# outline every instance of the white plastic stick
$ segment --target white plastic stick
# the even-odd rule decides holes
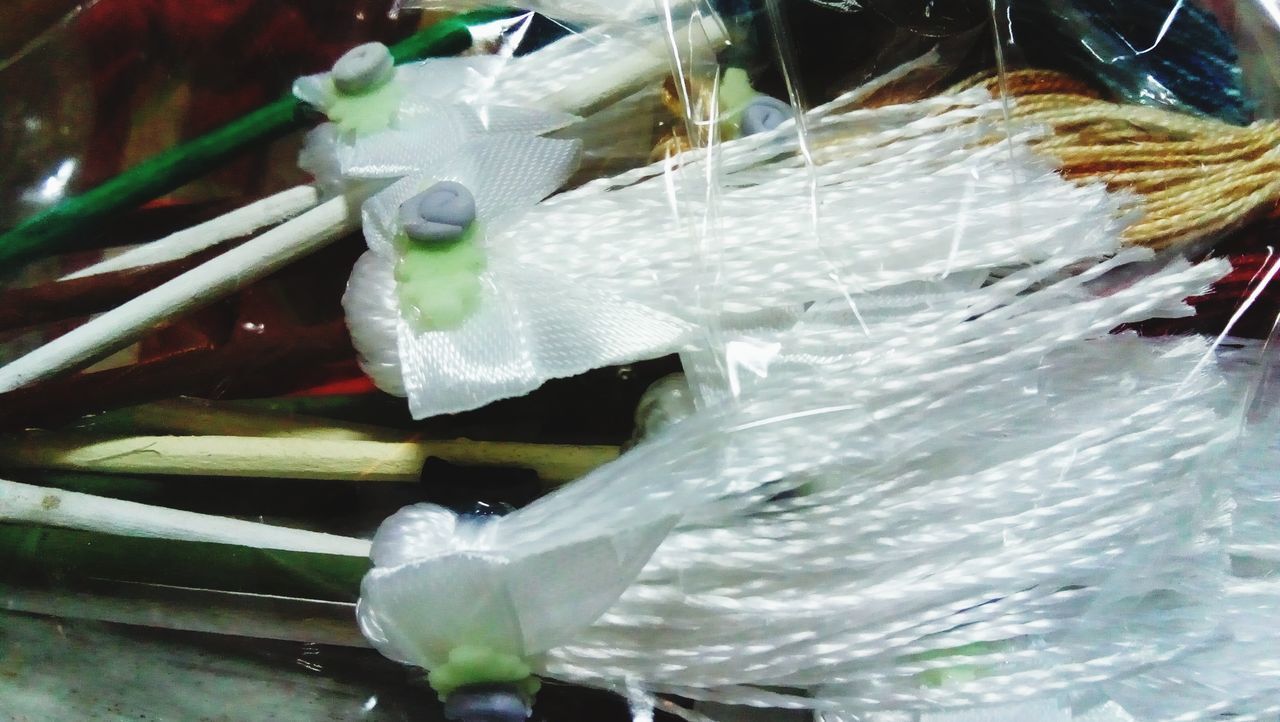
[[[624,96],[669,72],[671,62],[667,45],[668,39],[663,32],[655,32],[653,38],[648,44],[617,55],[611,63],[597,67],[579,83],[568,86],[546,100],[547,106],[575,113],[591,112],[605,100]],[[684,42],[700,50],[714,47],[725,39],[724,28],[717,16],[700,16],[678,30],[678,34]]]
[[[677,39],[681,51],[703,52],[726,42],[726,30],[718,16],[708,14],[665,27],[660,22],[640,24],[633,27],[601,26],[561,40],[507,65],[496,79],[490,93],[492,101],[588,116],[607,105],[661,79],[671,72],[668,32]]]
[[[224,214],[218,217],[137,247],[65,276],[61,280],[69,280],[184,258],[225,241],[251,234],[262,228],[278,224],[313,208],[321,202],[320,190],[310,185],[301,185],[281,192]]]
[[[156,474],[193,476],[273,478],[378,482],[418,481],[427,458],[433,457],[463,465],[527,468],[536,472],[547,482],[565,482],[574,480],[619,456],[616,446],[569,446],[460,439],[388,442],[323,438],[274,438],[231,436],[170,436],[98,437],[69,434],[42,434],[18,438],[0,447],[0,463],[12,467],[73,470],[132,474]]]
[[[367,191],[355,190],[319,205],[314,209],[251,240],[147,292],[63,335],[0,369],[0,392],[7,392],[89,363],[127,345],[156,325],[214,301],[357,229],[360,222],[359,207],[367,195]]]
[[[274,526],[172,509],[0,480],[0,522],[21,522],[92,531],[111,535],[230,544],[255,548],[361,557],[368,556],[370,545],[366,540]]]

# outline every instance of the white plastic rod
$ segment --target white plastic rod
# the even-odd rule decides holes
[[[65,334],[0,369],[0,392],[7,392],[88,364],[126,346],[155,326],[214,301],[328,244],[359,227],[360,221],[359,205],[366,199],[367,191],[355,190],[333,199],[143,294]]]
[[[544,106],[578,114],[589,114],[610,100],[628,95],[671,72],[671,61],[666,34],[656,29],[647,44],[619,49],[610,63],[596,67],[578,83],[571,84],[546,98]],[[673,30],[681,49],[693,48],[700,52],[715,48],[726,40],[725,29],[718,16],[705,14]]]
[[[61,280],[69,280],[181,259],[226,241],[249,235],[263,228],[281,223],[313,208],[321,202],[321,193],[315,186],[301,185],[254,202],[210,220],[137,247],[67,275]]]
[[[111,535],[228,544],[254,548],[360,557],[368,556],[371,544],[365,540],[294,529],[184,511],[0,480],[0,522],[20,522],[97,532]]]

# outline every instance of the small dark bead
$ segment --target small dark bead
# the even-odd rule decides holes
[[[461,688],[450,694],[445,704],[445,717],[456,722],[525,722],[532,713],[529,703],[516,687],[509,685],[476,685]]]
[[[476,501],[464,514],[464,516],[475,518],[498,517],[505,516],[516,510],[516,507],[504,502]]]

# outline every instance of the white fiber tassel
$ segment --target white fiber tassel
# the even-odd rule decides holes
[[[650,692],[721,703],[859,715],[866,712],[948,710],[1097,694],[1110,682],[1211,647],[1219,634],[1190,610],[1198,590],[1215,579],[1211,530],[1221,517],[1212,488],[1215,464],[1237,430],[1228,409],[1238,390],[1203,359],[1210,345],[1197,337],[1153,341],[1110,333],[1119,323],[1190,313],[1182,301],[1225,273],[1227,264],[1174,262],[1126,285],[1096,292],[1104,272],[1147,253],[1134,251],[1073,276],[1061,273],[1077,259],[1065,253],[939,303],[908,304],[854,327],[827,308],[813,307],[791,331],[776,332],[769,371],[740,398],[709,406],[578,482],[503,518],[463,522],[436,506],[412,507],[386,522],[375,541],[375,570],[365,579],[359,616],[370,641],[398,660],[429,668],[442,695],[469,683],[519,683],[518,672],[620,690],[636,685]],[[622,587],[605,612],[590,621],[578,615]],[[1174,613],[1140,614],[1153,597]],[[635,555],[652,544],[657,548],[640,569]]]
[[[1207,722],[1224,719],[1269,722],[1280,715],[1280,658],[1276,653],[1280,643],[1276,622],[1280,617],[1280,582],[1273,577],[1255,579],[1233,578],[1216,587],[1205,587],[1199,591],[1200,606],[1192,612],[1217,625],[1220,638],[1204,650],[1114,684],[1110,690],[1115,699],[1138,719],[1177,722]]]
[[[924,713],[918,716],[919,722],[1138,722],[1120,706],[1110,701],[1079,710],[1073,709],[1071,705],[1045,700],[1038,700],[1033,702]],[[902,722],[904,718],[901,713],[887,712],[849,716],[838,713],[823,713],[818,718],[818,722]]]
[[[1197,605],[1186,612],[1213,627],[1221,639],[1206,649],[1113,685],[1111,696],[1141,720],[1175,720],[1179,722],[1207,722],[1222,719],[1268,722],[1280,716],[1280,578],[1280,446],[1277,442],[1280,419],[1267,399],[1261,412],[1249,422],[1230,460],[1214,471],[1230,498],[1228,524],[1221,535],[1225,552],[1217,561],[1220,576],[1201,586],[1196,596]],[[1232,374],[1242,387],[1257,380],[1260,370],[1255,362],[1258,348],[1227,351]],[[1154,616],[1167,612],[1158,608],[1149,613]]]
[[[788,127],[724,144],[712,159],[701,152],[682,155],[678,173],[666,162],[597,181],[550,198],[486,240],[489,294],[480,312],[457,327],[431,336],[397,334],[398,313],[389,299],[395,287],[386,270],[362,264],[350,282],[349,318],[381,389],[407,395],[416,418],[461,411],[531,391],[548,380],[684,350],[707,318],[772,312],[865,291],[1053,259],[1078,260],[1114,254],[1128,216],[1125,197],[1109,194],[1102,185],[1079,186],[1062,179],[1023,142],[1036,128],[1005,135],[1002,104],[981,90],[876,110],[838,112],[846,100],[812,111],[809,121],[822,223],[814,228],[809,170]],[[684,203],[672,214],[673,182],[685,198],[704,199],[713,183],[721,243],[710,249],[691,242],[711,208],[700,202]],[[374,250],[389,246],[396,227],[366,222],[365,234]],[[703,286],[708,268],[716,268],[713,308],[704,308],[689,290]],[[369,207],[390,205],[381,195]],[[413,389],[402,381],[411,376],[419,380]]]
[[[1264,414],[1254,422],[1245,434],[1235,457],[1235,466],[1228,472],[1236,507],[1233,517],[1229,550],[1232,555],[1242,560],[1249,560],[1249,566],[1260,566],[1280,575],[1280,410],[1266,409]],[[1263,369],[1250,363],[1240,369],[1240,377],[1256,378]]]

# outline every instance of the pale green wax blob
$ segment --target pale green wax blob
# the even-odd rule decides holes
[[[404,95],[404,89],[398,78],[394,77],[389,81],[378,87],[357,95],[349,95],[338,91],[331,78],[324,81],[331,101],[326,111],[326,116],[342,130],[360,135],[372,134],[389,128],[399,108]]]
[[[464,686],[479,684],[516,684],[526,696],[532,697],[538,691],[540,684],[525,661],[514,655],[503,653],[478,645],[464,645],[450,651],[448,663],[431,671],[428,677],[429,683],[443,700],[458,689]]]
[[[719,108],[722,119],[720,126],[721,136],[726,139],[738,138],[741,134],[741,117],[743,110],[760,94],[752,88],[748,75],[743,68],[731,67],[725,71],[719,86]]]
[[[486,257],[477,240],[477,233],[474,226],[459,240],[450,244],[432,245],[415,243],[402,234],[398,242],[403,251],[395,272],[402,316],[418,331],[448,330],[459,326],[478,308],[482,295],[480,276],[486,268]]]
[[[916,676],[922,686],[937,688],[970,682],[990,674],[991,669],[976,665],[956,665],[951,667],[928,670]],[[990,654],[1000,650],[998,643],[975,642],[961,647],[933,651],[905,657],[904,661],[924,662],[958,657],[979,656]]]

